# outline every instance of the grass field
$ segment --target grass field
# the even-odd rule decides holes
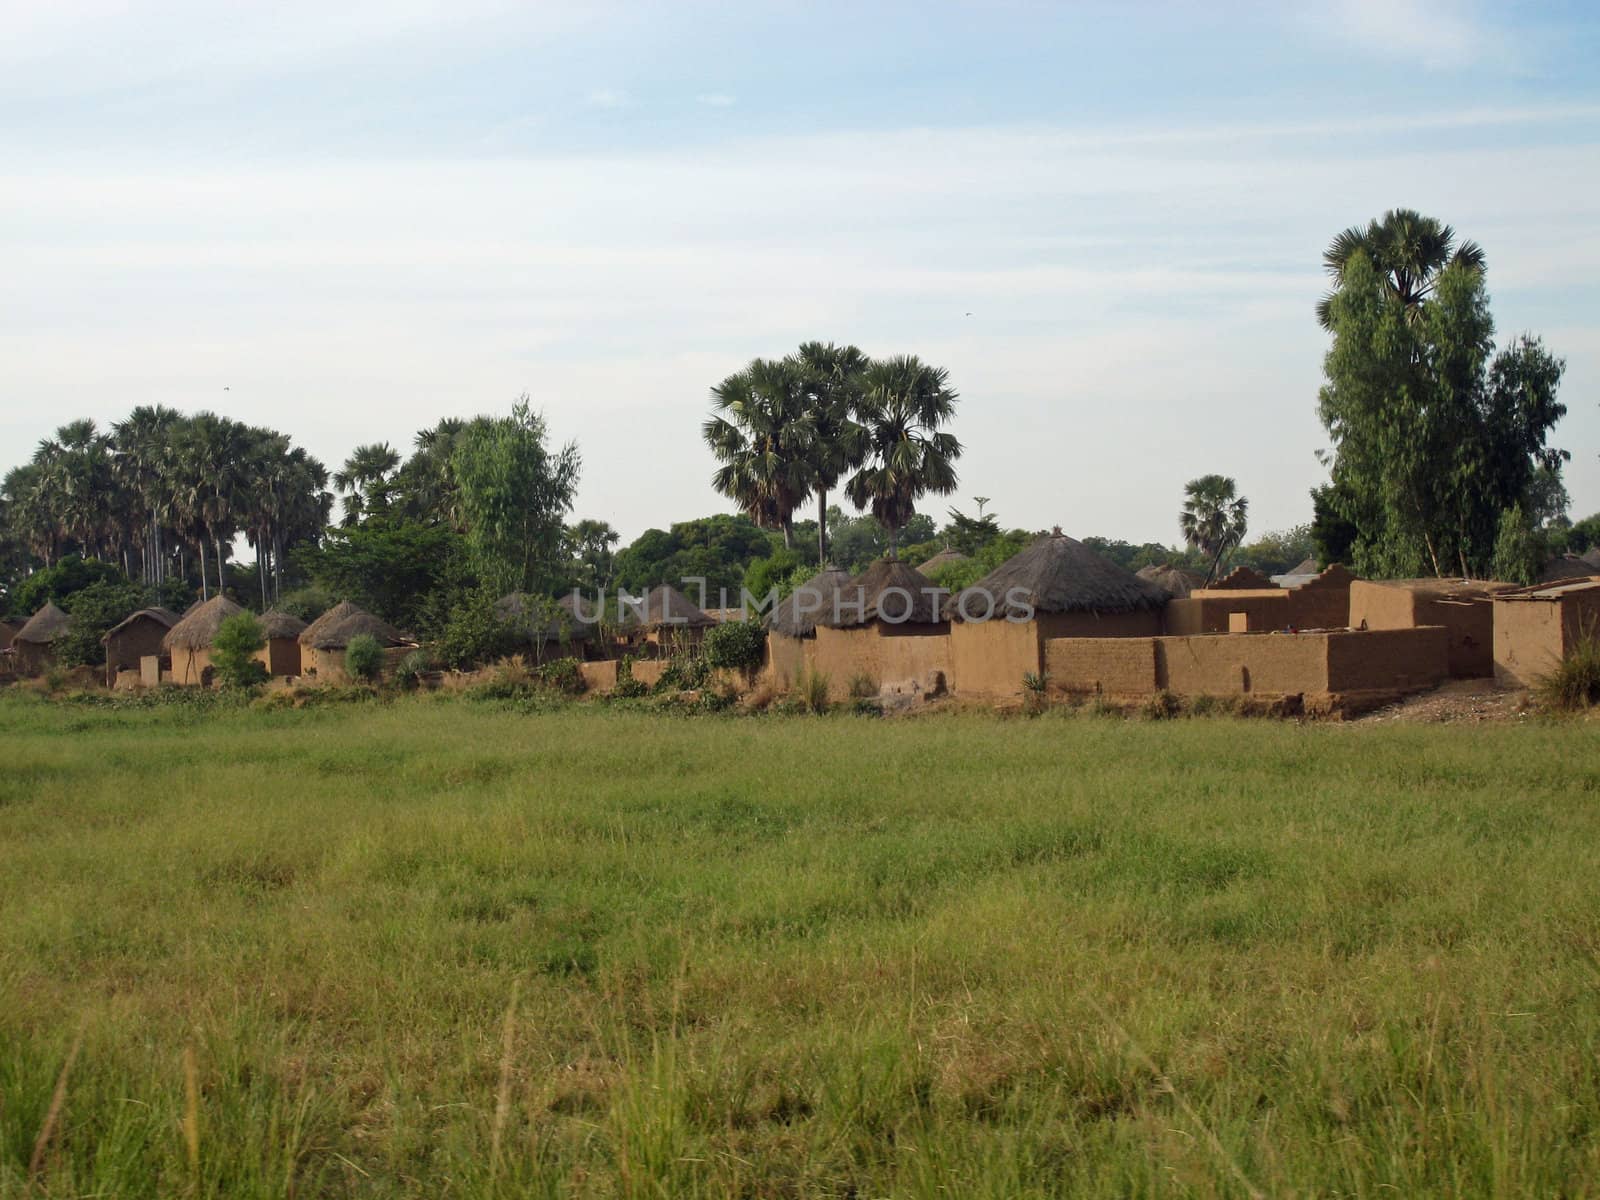
[[[122,710],[11,699],[0,713],[0,1194],[50,1196],[1271,1196],[1594,1195],[1600,1192],[1600,740],[1595,725],[1304,727],[1269,722],[958,718],[681,718],[583,707],[532,715],[456,699],[279,711]],[[56,1117],[51,1101],[76,1043]]]

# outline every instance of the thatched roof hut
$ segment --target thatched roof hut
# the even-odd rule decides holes
[[[849,574],[839,568],[828,567],[802,584],[788,597],[778,603],[764,620],[769,632],[795,638],[807,637],[814,634],[819,617],[833,612],[835,596],[852,582]]]
[[[180,622],[179,615],[163,607],[151,607],[134,612],[112,627],[102,636],[101,643],[106,645],[118,634],[139,621],[152,621],[164,626],[169,630]]]
[[[307,627],[306,623],[293,615],[273,608],[258,618],[263,634],[268,639],[298,639]]]
[[[624,606],[624,626],[630,630],[651,632],[663,629],[706,629],[719,623],[672,586],[663,584],[649,590],[638,605],[629,604]]]
[[[593,623],[584,621],[577,615],[577,600],[570,594],[555,602],[526,593],[511,593],[500,598],[495,605],[496,614],[501,620],[514,624],[533,641],[585,641],[593,635]]]
[[[1284,574],[1297,576],[1302,575],[1313,576],[1320,573],[1321,568],[1315,557],[1308,557]]]
[[[191,607],[187,612],[170,630],[163,641],[163,648],[169,650],[196,650],[210,647],[222,623],[229,618],[247,610],[225,596],[220,594]]]
[[[1204,584],[1204,576],[1196,571],[1168,563],[1143,567],[1136,572],[1137,577],[1158,586],[1172,598],[1183,598]]]
[[[935,624],[944,619],[941,615],[942,602],[947,593],[914,568],[896,559],[882,559],[873,563],[861,575],[837,591],[837,606],[830,605],[830,611],[820,614],[817,623],[832,628],[840,629],[861,626],[880,619],[891,625],[920,624]]]
[[[1579,557],[1582,562],[1600,572],[1600,545],[1596,545],[1591,547]]]
[[[969,556],[952,548],[946,547],[920,565],[915,569],[926,575],[931,571],[952,564],[967,561]]]
[[[342,611],[335,620],[324,623],[320,618],[300,634],[300,644],[319,651],[345,649],[357,636],[370,635],[385,647],[405,644],[405,637],[390,624],[348,602],[344,602],[329,613]]]
[[[1023,617],[1029,607],[1036,613],[1124,613],[1160,611],[1170,598],[1162,587],[1123,568],[1077,540],[1058,531],[1023,550],[945,604],[945,613],[958,620],[963,610],[974,613],[989,611],[992,597],[992,615]]]
[[[1256,590],[1271,589],[1275,586],[1270,579],[1248,566],[1240,565],[1220,580],[1213,582],[1209,585],[1210,590]]]
[[[71,617],[52,601],[47,601],[15,634],[12,642],[37,645],[50,645],[70,628]]]
[[[1570,554],[1553,557],[1546,562],[1539,575],[1539,583],[1554,583],[1587,578],[1597,573],[1597,569],[1582,557]]]

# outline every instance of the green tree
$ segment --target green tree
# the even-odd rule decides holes
[[[266,666],[257,656],[267,643],[260,621],[250,612],[239,612],[225,619],[220,625],[212,643],[211,657],[218,680],[223,686],[245,688],[264,682],[268,676]]]
[[[1537,583],[1546,559],[1546,542],[1517,503],[1502,512],[1494,550],[1491,572],[1494,579],[1525,585]]]
[[[373,443],[357,447],[347,459],[342,468],[332,476],[333,485],[342,496],[343,524],[350,526],[369,516],[382,515],[387,512],[394,476],[401,463],[400,454],[386,443]]]
[[[439,596],[460,574],[468,550],[462,537],[446,527],[398,520],[374,519],[362,525],[331,529],[320,546],[304,546],[296,558],[303,570],[329,595],[346,598],[403,629],[427,628],[430,606],[448,609],[451,601]]]
[[[63,666],[98,665],[106,661],[102,638],[111,628],[147,603],[147,592],[118,572],[115,577],[98,580],[72,593],[63,606],[72,618],[71,626],[54,644],[58,663]]]
[[[947,495],[954,491],[958,480],[955,464],[963,449],[958,439],[942,427],[953,417],[957,394],[949,385],[947,371],[921,362],[913,355],[872,362],[863,379],[860,418],[866,432],[865,464],[850,479],[845,490],[858,509],[868,509],[887,532],[890,555],[895,552],[899,535],[915,512],[915,502],[928,493]]]
[[[802,374],[808,403],[810,427],[809,471],[811,486],[817,497],[817,540],[819,565],[828,564],[827,496],[843,476],[861,465],[867,449],[866,432],[858,418],[869,360],[857,347],[810,341],[802,344],[794,358]]]
[[[1324,254],[1324,265],[1336,286],[1317,303],[1318,322],[1330,332],[1334,329],[1333,302],[1345,285],[1346,272],[1358,254],[1363,255],[1372,269],[1377,270],[1384,298],[1399,309],[1407,321],[1419,320],[1425,301],[1435,291],[1443,271],[1454,266],[1474,275],[1483,273],[1486,259],[1480,246],[1469,240],[1457,247],[1453,228],[1409,209],[1395,209],[1364,227],[1354,226],[1337,235]]]
[[[558,581],[561,567],[565,516],[571,508],[581,462],[575,443],[552,452],[547,444],[547,425],[522,395],[507,418],[479,418],[468,424],[456,441],[452,465],[467,542],[479,580],[499,594],[548,592]]]
[[[351,678],[370,683],[377,681],[381,674],[384,658],[383,647],[373,635],[364,633],[352,638],[346,648],[345,663],[346,671]]]
[[[713,414],[702,424],[702,435],[720,465],[712,475],[712,485],[760,527],[781,530],[786,547],[793,543],[793,513],[810,491],[817,476],[818,428],[812,401],[811,382],[796,360],[755,359],[743,370],[727,377],[712,390]]]
[[[1204,556],[1208,565],[1206,580],[1208,584],[1214,580],[1229,553],[1241,543],[1247,528],[1248,500],[1238,495],[1235,480],[1221,475],[1209,474],[1191,481],[1186,485],[1184,506],[1179,515],[1180,530],[1187,544]]]
[[[1328,311],[1334,338],[1326,358],[1318,411],[1334,445],[1331,463],[1333,512],[1358,530],[1350,551],[1357,571],[1376,576],[1485,572],[1490,565],[1503,511],[1517,503],[1531,510],[1530,494],[1543,472],[1558,472],[1568,454],[1545,446],[1550,430],[1565,410],[1555,399],[1564,364],[1547,353],[1537,339],[1524,336],[1496,354],[1481,262],[1450,261],[1421,288],[1403,294],[1359,247],[1345,261]]]
[[[606,521],[593,519],[584,519],[567,526],[564,532],[564,551],[568,560],[569,584],[589,594],[611,587],[616,568],[616,547],[621,535]]]

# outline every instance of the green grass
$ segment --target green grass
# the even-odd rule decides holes
[[[1313,727],[1227,720],[682,718],[585,706],[535,715],[441,699],[296,710],[111,709],[8,698],[0,716],[0,1196],[21,1196],[68,1049],[81,1037],[33,1196],[674,1196],[839,1197],[1593,1195],[1600,1191],[1600,745],[1594,725]],[[197,1170],[186,1145],[186,1053],[196,1065]]]

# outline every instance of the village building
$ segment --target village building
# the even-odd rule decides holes
[[[16,633],[21,625],[7,621],[0,621],[0,652],[8,651],[11,647]]]
[[[503,621],[515,626],[519,635],[525,639],[529,654],[536,663],[567,657],[582,659],[595,634],[594,623],[579,618],[576,599],[569,594],[557,601],[524,593],[512,593],[498,599],[495,606],[496,615]]]
[[[828,567],[802,584],[776,605],[763,621],[768,633],[766,644],[764,672],[778,687],[788,687],[814,667],[817,623],[822,616],[835,611],[837,594],[852,584],[851,577],[841,569]]]
[[[144,659],[156,659],[155,673],[158,677],[167,633],[181,620],[178,615],[165,608],[154,607],[139,610],[112,627],[101,639],[105,652],[105,675],[107,688],[117,686],[119,673],[128,672],[138,677]]]
[[[667,657],[696,649],[707,630],[719,623],[671,585],[663,584],[649,590],[643,598],[635,602],[623,602],[619,647],[626,652],[656,657]]]
[[[947,566],[969,561],[969,556],[950,547],[946,547],[919,565],[915,568],[924,575],[929,575],[934,571]]]
[[[415,647],[393,625],[347,601],[342,601],[307,626],[299,636],[302,676],[314,676],[321,683],[348,682],[345,657],[351,641],[364,634],[372,636],[385,651],[385,670],[391,669],[398,659]]]
[[[1129,571],[1058,529],[1050,537],[1042,538],[945,603],[942,611],[950,620],[952,687],[958,694],[1002,697],[1022,694],[1025,676],[1045,674],[1045,645],[1050,639],[1132,637],[1159,635],[1169,595],[1158,584]]]
[[[13,659],[18,673],[24,675],[38,675],[48,670],[55,664],[55,642],[70,629],[71,617],[52,601],[37,610],[14,636],[12,644]]]
[[[216,634],[225,620],[247,610],[224,595],[219,594],[191,607],[165,635],[162,647],[170,656],[170,681],[181,686],[208,686],[212,680],[213,671],[211,650]]]
[[[832,698],[877,691],[936,694],[948,689],[951,674],[949,624],[940,611],[948,593],[909,565],[894,559],[878,560],[834,594],[828,611],[817,615],[812,670],[827,680]]]
[[[273,609],[258,618],[266,643],[257,656],[263,663],[270,677],[294,677],[302,674],[302,654],[299,638],[307,627],[305,622],[291,614]]]
[[[1500,592],[1493,597],[1494,675],[1502,682],[1531,688],[1556,668],[1584,639],[1600,637],[1600,577],[1585,578]]]
[[[1138,577],[1159,587],[1171,598],[1177,599],[1186,597],[1197,588],[1204,587],[1206,577],[1200,572],[1168,563],[1147,565],[1135,572]]]
[[[1513,585],[1485,581],[1422,578],[1398,580],[1354,580],[1350,586],[1349,626],[1354,629],[1383,630],[1438,626],[1448,631],[1448,674],[1454,678],[1480,678],[1494,675],[1494,635],[1495,611],[1491,597]]]
[[[1173,601],[1166,610],[1165,632],[1172,635],[1196,635],[1217,633],[1344,629],[1350,625],[1350,588],[1355,576],[1344,566],[1335,564],[1293,588],[1276,587],[1249,567],[1238,568],[1217,585],[1193,590],[1187,597]]]

